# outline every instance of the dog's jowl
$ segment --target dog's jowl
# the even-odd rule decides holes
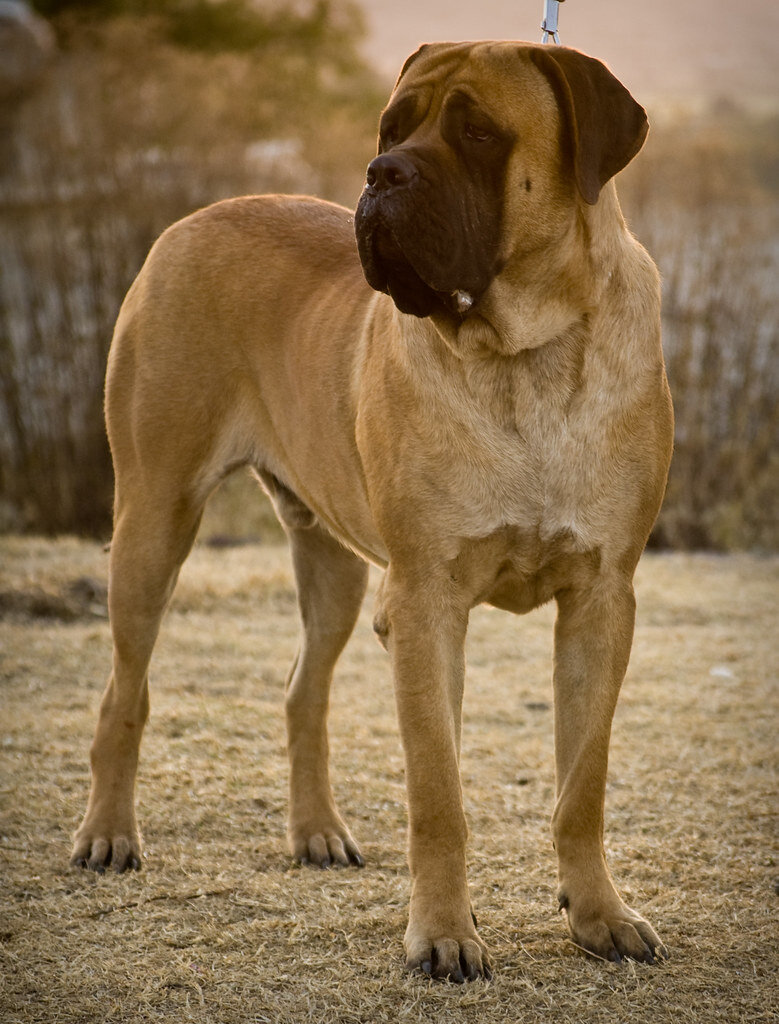
[[[485,42],[425,45],[407,61],[380,122],[379,153],[370,164],[356,213],[312,198],[258,197],[221,202],[175,224],[159,238],[121,308],[109,360],[105,408],[117,482],[109,599],[115,654],[91,752],[92,784],[87,811],[75,839],[73,863],[96,870],[139,868],[142,856],[133,795],[141,736],[148,713],[147,669],[161,620],[210,491],[238,464],[253,466],[289,536],[304,633],[286,693],[290,775],[289,841],[294,858],[318,864],[362,864],[360,849],[336,807],[327,775],[326,707],[333,667],[351,631],[365,592],[368,561],[385,567],[376,607],[376,628],[391,657],[407,774],[411,889],[406,945],[407,966],[456,981],[490,975],[488,954],[471,915],[466,870],[466,825],[458,769],[466,628],[470,609],[482,601],[519,613],[554,599],[557,605],[554,671],[557,795],[551,826],[559,865],[559,899],[575,942],[603,958],[649,961],[664,948],[651,925],[622,901],[608,872],[603,851],[603,812],[611,720],[629,657],[635,617],[632,577],[662,499],[671,450],[672,416],[660,345],[658,278],[651,259],[625,228],[612,178],[637,154],[648,131],[644,111],[600,62],[566,48]]]

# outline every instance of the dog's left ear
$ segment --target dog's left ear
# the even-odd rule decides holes
[[[642,147],[648,131],[646,112],[601,61],[570,48],[545,45],[531,48],[528,55],[550,82],[556,93],[567,120],[572,143],[576,184],[587,204],[594,205],[604,184],[631,161]]]

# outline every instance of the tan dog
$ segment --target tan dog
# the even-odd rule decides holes
[[[559,897],[575,941],[603,958],[649,960],[663,947],[651,926],[620,900],[607,870],[601,837],[611,720],[629,657],[634,619],[632,577],[663,496],[672,443],[672,413],[660,349],[658,277],[650,258],[625,228],[611,178],[638,152],[647,131],[644,112],[601,63],[572,50],[515,43],[426,45],[407,62],[381,121],[380,155],[371,163],[356,218],[345,209],[309,198],[260,197],[221,202],[174,225],[158,240],[121,309],[109,361],[106,412],[116,472],[115,532],[111,550],[110,601],[115,657],[92,749],[92,790],[72,861],[95,870],[138,868],[142,857],[133,801],[139,746],[148,708],[147,668],[162,616],[211,490],[239,464],[256,467],[290,536],[304,633],[285,699],[291,764],[289,837],[294,857],[321,865],[363,863],[357,846],[335,805],[328,778],[326,716],[332,669],[353,627],[366,586],[366,559],[385,567],[375,626],[391,655],[407,770],[412,888],[406,946],[409,967],[456,980],[490,974],[487,956],[471,915],[466,872],[466,827],[458,768],[466,627],[470,609],[481,601],[522,613],[554,598],[558,607],[554,672],[557,798],[552,827],[559,863]]]

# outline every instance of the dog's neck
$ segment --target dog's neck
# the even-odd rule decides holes
[[[597,205],[582,208],[569,228],[566,259],[556,259],[554,246],[504,270],[477,307],[478,312],[459,322],[453,317],[407,318],[392,359],[406,368],[406,382],[418,392],[421,401],[436,405],[442,394],[453,395],[455,380],[462,389],[459,397],[468,396],[503,429],[534,437],[550,437],[550,423],[564,421],[583,386],[609,398],[616,408],[630,400],[632,380],[639,389],[648,376],[653,380],[662,364],[658,329],[659,280],[648,255],[625,227],[613,185],[606,186]],[[386,296],[378,294],[375,308],[392,317],[404,317]],[[622,381],[622,392],[615,392],[609,383],[615,378]],[[609,403],[599,400],[599,410],[606,417]]]
[[[513,254],[482,297],[474,313],[459,322],[452,317],[431,317],[435,329],[449,349],[460,358],[516,355],[527,350],[539,348],[566,336],[593,315],[615,278],[630,247],[630,237],[625,226],[613,181],[604,187],[597,205],[591,206],[582,203],[565,227],[562,238],[556,237],[544,249],[521,255]]]

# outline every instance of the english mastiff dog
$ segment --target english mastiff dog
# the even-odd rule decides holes
[[[384,567],[374,627],[391,658],[407,780],[411,893],[405,943],[408,968],[459,981],[490,975],[489,957],[472,916],[466,872],[467,827],[458,768],[468,612],[481,601],[520,614],[554,599],[557,606],[554,659],[556,800],[551,826],[559,865],[559,900],[576,944],[604,959],[650,961],[664,949],[651,924],[621,900],[606,866],[602,836],[610,725],[630,653],[634,622],[633,574],[662,500],[672,445],[672,412],[661,353],[658,274],[649,256],[625,227],[612,178],[639,152],[648,129],[644,111],[602,63],[572,49],[508,42],[426,44],[407,60],[381,119],[378,150],[355,212],[313,198],[264,196],[223,201],[178,222],[158,239],[120,310],[108,365],[106,411],[117,482],[109,598],[115,655],[91,751],[92,789],[71,862],[94,870],[139,868],[142,853],[133,795],[140,742],[148,710],[147,670],[160,623],[210,493],[236,466],[253,466],[289,536],[304,634],[285,691],[291,780],[288,838],[294,858],[320,866],[362,864],[361,852],[333,799],[328,772],[327,707],[333,667],[354,625],[365,592],[368,562]]]

